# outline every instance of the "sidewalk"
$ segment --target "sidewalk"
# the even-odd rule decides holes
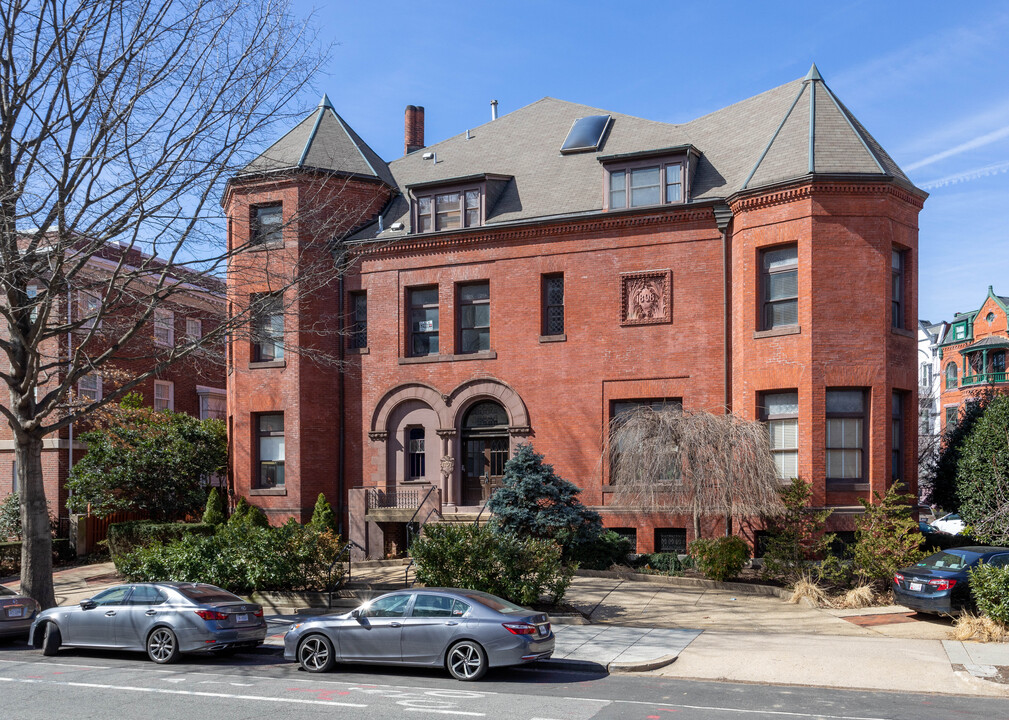
[[[832,610],[789,604],[779,597],[747,593],[748,588],[709,588],[661,582],[642,582],[610,577],[575,576],[565,599],[589,618],[591,625],[553,624],[558,646],[552,663],[595,670],[650,672],[661,676],[745,682],[967,694],[1009,697],[1009,644],[948,641],[951,622],[945,619],[918,615],[898,606],[852,610]],[[111,563],[58,570],[54,575],[58,603],[73,604],[118,581]],[[379,593],[380,587],[403,586],[405,565],[354,565],[353,585]],[[309,615],[295,615],[292,609],[267,616],[270,627],[267,651],[276,652],[290,623]]]

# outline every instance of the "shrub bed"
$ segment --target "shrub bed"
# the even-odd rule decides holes
[[[638,556],[634,563],[635,568],[647,572],[651,572],[657,574],[663,574],[672,576],[681,574],[687,568],[688,564],[679,558],[677,553],[661,552],[659,553],[643,554]]]
[[[595,570],[607,570],[614,565],[622,565],[627,563],[631,547],[628,539],[612,531],[607,530],[600,533],[596,538],[584,541],[574,545],[571,550],[569,560],[578,563],[579,568]]]
[[[129,552],[156,542],[164,544],[177,540],[188,535],[197,535],[208,536],[213,535],[216,529],[215,525],[204,523],[162,523],[143,520],[110,524],[107,539],[110,556],[114,562]]]
[[[21,562],[21,548],[22,544],[19,540],[11,542],[0,542],[0,576],[20,574]],[[68,538],[52,539],[53,564],[61,564],[67,562],[74,555]]]
[[[416,580],[428,586],[455,587],[484,591],[522,605],[534,605],[545,595],[555,604],[560,601],[570,583],[577,565],[563,566],[561,546],[549,540],[526,537],[521,538],[509,533],[498,533],[488,527],[444,524],[425,527],[423,535],[409,548],[416,565]]]
[[[131,582],[165,580],[209,583],[234,592],[247,593],[257,590],[327,590],[329,566],[337,557],[342,547],[339,537],[328,531],[322,532],[291,520],[281,527],[259,527],[250,523],[238,522],[220,526],[215,534],[187,533],[169,542],[155,541],[127,552],[115,559],[117,571]],[[343,573],[342,563],[333,568],[333,584],[338,583]]]
[[[982,614],[1003,625],[1009,626],[1009,567],[998,567],[985,564],[981,564],[970,572],[970,584],[978,609]]]
[[[714,539],[699,539],[690,544],[690,552],[697,568],[703,575],[709,579],[717,581],[725,581],[738,576],[750,556],[749,547],[745,541],[738,536],[731,536]]]

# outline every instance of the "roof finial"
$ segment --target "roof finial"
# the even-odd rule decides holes
[[[320,102],[318,106],[320,108],[326,108],[336,111],[332,104],[327,94],[324,93]]]
[[[804,79],[804,82],[813,81],[822,81],[822,78],[814,62],[811,67]]]

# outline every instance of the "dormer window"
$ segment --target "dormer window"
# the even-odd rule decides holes
[[[423,233],[481,226],[481,192],[478,187],[464,190],[428,195],[418,195],[417,200],[417,232]]]
[[[680,148],[672,148],[656,151],[608,156],[598,159],[603,163],[605,176],[604,195],[604,207],[609,210],[683,203],[689,195],[687,187],[691,168],[699,154],[694,148],[688,146]]]

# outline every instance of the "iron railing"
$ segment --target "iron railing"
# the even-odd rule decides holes
[[[332,579],[333,569],[345,554],[347,554],[347,572],[342,578],[341,586],[351,582],[352,559],[348,552],[351,547],[356,547],[363,552],[366,552],[364,548],[354,541],[349,541],[344,546],[330,565],[328,569],[327,585],[328,595],[328,608],[332,608],[333,593],[335,589]]]
[[[367,492],[366,505],[367,510],[378,509],[401,509],[419,508],[422,503],[420,489],[406,489],[386,490],[378,488],[369,488]]]

